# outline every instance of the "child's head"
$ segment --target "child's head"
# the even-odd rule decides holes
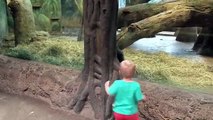
[[[121,62],[120,65],[120,71],[121,75],[125,78],[132,78],[134,76],[135,72],[135,68],[136,68],[134,63],[132,61],[128,60],[125,60]]]

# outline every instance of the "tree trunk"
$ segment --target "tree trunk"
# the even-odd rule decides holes
[[[198,28],[196,27],[185,27],[183,28],[178,28],[177,32],[176,30],[177,34],[176,41],[185,42],[193,42],[197,40]]]
[[[181,1],[177,2],[169,3],[165,4],[166,7],[168,5],[169,10],[145,19],[135,23],[133,23],[127,27],[124,31],[119,34],[117,38],[119,47],[121,49],[123,49],[127,47],[133,43],[141,38],[150,37],[154,36],[157,33],[164,30],[170,29],[173,27],[180,27],[205,26],[212,26],[213,16],[212,11],[213,13],[213,5],[212,7],[213,1],[211,0],[202,0],[198,1],[188,0],[188,2]],[[175,6],[172,7],[171,4]],[[204,23],[203,19],[204,20],[206,21]]]
[[[7,10],[6,6],[7,8],[6,0],[1,0],[0,3],[0,47],[2,43],[2,38],[7,35],[8,31],[7,15]]]
[[[197,40],[196,40],[192,49],[193,50],[197,52],[202,45],[203,42],[205,38],[205,34],[207,33],[207,28],[202,28],[198,36]]]
[[[30,0],[11,0],[9,4],[9,6],[11,10],[14,21],[14,25],[15,41],[15,45],[17,46],[19,44],[27,44],[31,42],[34,35],[35,30],[35,26],[34,17],[32,9],[32,5]]]
[[[75,99],[69,103],[70,108],[74,109],[74,111],[78,113],[82,110],[87,99],[89,99],[91,105],[95,113],[95,117],[103,120],[107,120],[108,115],[112,112],[110,108],[112,103],[112,99],[107,96],[104,89],[104,83],[109,80],[114,80],[116,76],[117,64],[119,64],[116,54],[117,47],[116,46],[116,21],[118,8],[118,4],[117,0],[84,0],[84,54],[85,62],[84,69],[79,78],[83,80],[79,88],[78,93]],[[108,98],[108,103],[107,101]]]
[[[209,56],[213,56],[213,35],[212,37],[213,33],[213,27],[209,28],[203,28],[199,36],[198,37],[198,38],[194,45],[192,49],[198,52],[198,54],[203,55]]]

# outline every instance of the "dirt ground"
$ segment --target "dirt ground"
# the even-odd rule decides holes
[[[74,112],[66,107],[74,97],[80,82],[81,81],[75,81],[80,72],[75,70],[68,69],[46,64],[30,61],[21,60],[0,55],[0,92],[8,93],[27,96],[47,102],[55,109],[60,109],[60,110],[74,114]],[[161,85],[155,83],[151,83],[143,81],[139,81],[141,82],[143,92],[147,95],[148,99],[147,101],[140,103],[139,107],[140,109],[140,118],[147,120],[193,120],[213,120],[213,95],[195,92],[191,92],[172,87]],[[78,116],[83,116],[92,120],[94,120],[94,114],[89,104],[87,103],[83,111]]]
[[[59,110],[52,109],[48,104],[40,100],[33,99],[25,96],[20,96],[12,94],[13,95],[9,94],[1,93],[0,91],[0,120],[92,120],[82,116]]]

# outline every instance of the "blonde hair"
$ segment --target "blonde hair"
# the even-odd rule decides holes
[[[126,78],[130,78],[134,76],[136,67],[134,63],[132,61],[128,60],[125,60],[121,62],[120,65],[120,72],[122,76]]]

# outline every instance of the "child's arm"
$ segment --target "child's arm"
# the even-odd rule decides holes
[[[116,81],[115,81],[110,85],[109,86],[110,82],[111,81],[107,81],[105,84],[105,90],[108,95],[113,96],[116,94],[117,90],[117,85],[118,85]]]
[[[140,85],[138,84],[135,94],[135,98],[137,102],[138,100],[138,102],[146,99],[146,96],[142,93]]]
[[[111,81],[107,81],[105,84],[105,90],[108,95],[109,95],[109,91],[108,93],[109,87],[109,82]]]

